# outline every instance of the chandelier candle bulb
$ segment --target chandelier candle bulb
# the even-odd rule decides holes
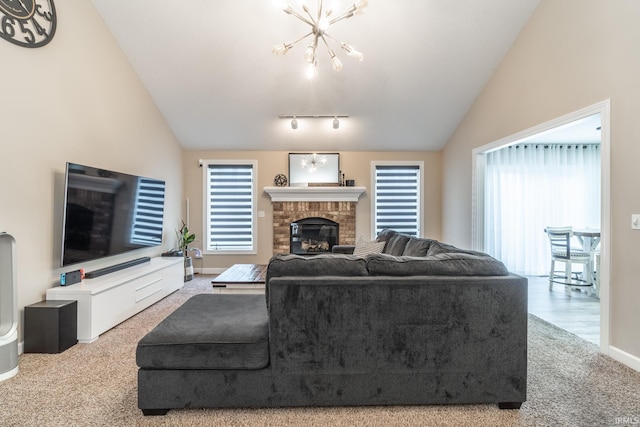
[[[363,14],[366,9],[367,7],[368,9],[368,0],[359,0],[355,5],[355,9],[354,14]]]
[[[359,61],[363,61],[363,54],[360,52],[354,49],[352,46],[342,43],[341,48],[346,52],[348,56],[352,57]]]
[[[272,51],[275,55],[284,55],[290,50],[293,45],[290,43],[283,43],[285,44],[281,44],[273,46]]]
[[[306,62],[309,63],[313,63],[315,56],[315,49],[313,45],[309,45],[305,51],[304,57]]]
[[[341,61],[337,57],[333,51],[330,51],[331,61],[333,67],[335,71],[339,71],[342,69],[342,65]]]
[[[352,49],[350,54],[348,55],[354,58],[358,61],[361,62],[363,59],[363,54],[360,52],[354,49]]]
[[[317,61],[315,61],[313,62],[308,64],[307,67],[306,72],[306,76],[310,79],[311,79],[317,76]]]

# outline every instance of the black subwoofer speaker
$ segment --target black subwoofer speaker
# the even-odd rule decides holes
[[[60,353],[77,343],[77,300],[47,300],[24,307],[24,353]]]

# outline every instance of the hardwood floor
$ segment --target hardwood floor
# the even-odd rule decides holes
[[[528,276],[529,282],[529,300],[528,304],[530,313],[599,346],[600,332],[600,300],[594,296],[589,295],[585,290],[572,292],[569,298],[565,293],[564,286],[555,284],[549,292],[547,276]]]

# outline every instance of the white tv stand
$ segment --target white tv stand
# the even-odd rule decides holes
[[[46,300],[78,300],[77,338],[80,343],[89,343],[95,341],[101,334],[141,311],[182,287],[184,283],[184,261],[182,257],[155,257],[149,262],[131,267],[92,279],[86,279],[77,284],[52,288],[46,291]]]

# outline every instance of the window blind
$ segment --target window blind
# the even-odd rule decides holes
[[[147,246],[151,244],[156,245],[161,243],[162,237],[165,185],[164,181],[144,178],[139,178],[137,185],[134,215],[131,236],[131,243],[135,244],[139,244]]]
[[[420,166],[409,165],[405,166],[399,165],[375,165],[375,193],[374,211],[375,231],[376,235],[386,228],[392,229],[402,233],[416,236],[420,236]]]
[[[244,251],[254,250],[254,220],[253,216],[254,208],[254,169],[252,164],[208,164],[207,226],[208,230],[207,251]]]

